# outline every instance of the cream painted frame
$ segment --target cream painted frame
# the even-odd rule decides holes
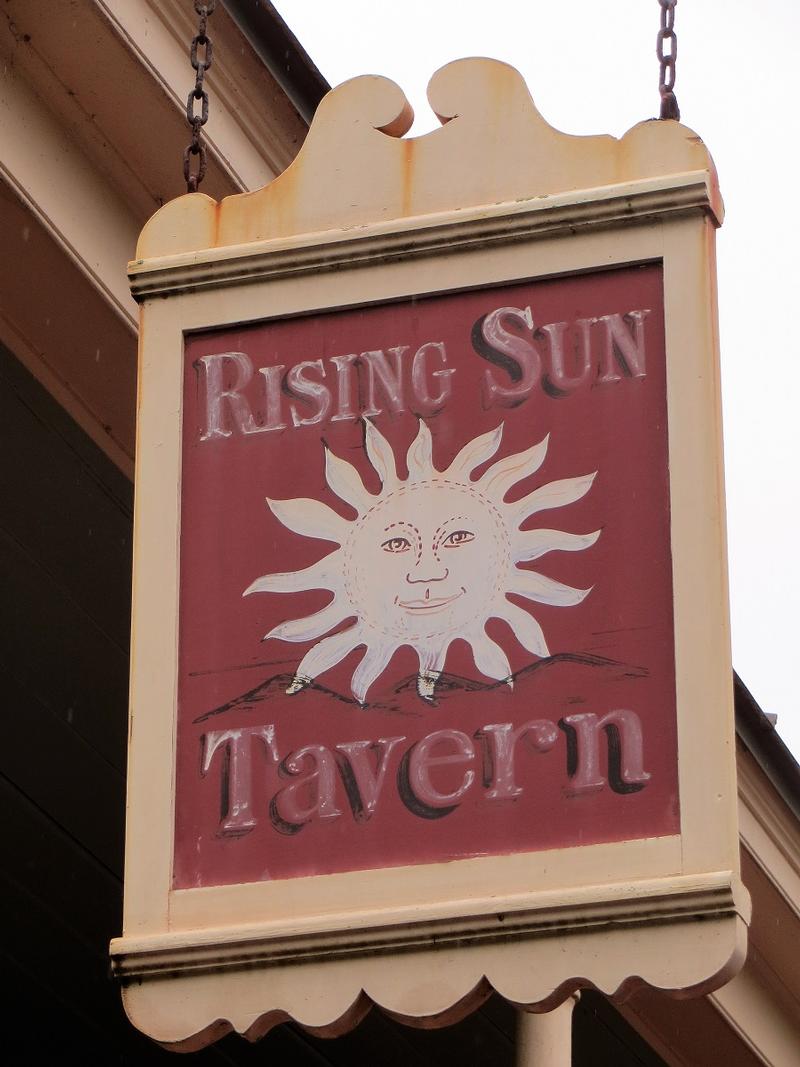
[[[142,243],[146,256],[131,265],[132,288],[142,303],[128,807],[124,934],[112,943],[113,968],[122,980],[126,1009],[136,1025],[165,1045],[196,1048],[232,1028],[254,1039],[287,1016],[328,1035],[353,1025],[373,1001],[401,1020],[429,1026],[453,1021],[493,989],[519,1005],[547,1011],[582,983],[621,996],[639,981],[686,994],[707,991],[730,979],[743,963],[749,902],[739,876],[732,690],[728,622],[713,229],[722,214],[710,165],[539,196],[397,217],[380,222],[175,253],[175,222],[191,231],[202,196],[173,201],[164,255],[146,228]],[[681,833],[674,837],[226,887],[172,891],[183,334],[219,326],[656,260],[663,264],[667,365]]]

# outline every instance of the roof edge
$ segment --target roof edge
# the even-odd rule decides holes
[[[736,672],[734,670],[734,698],[737,735],[769,779],[778,793],[796,817],[800,820],[800,766],[778,733],[773,722],[761,709]]]
[[[309,125],[320,101],[331,87],[271,2],[267,0],[222,0],[223,6],[304,120]]]

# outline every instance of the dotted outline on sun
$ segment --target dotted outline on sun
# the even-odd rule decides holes
[[[431,702],[451,644],[457,637],[468,641],[477,669],[488,678],[513,684],[507,655],[485,631],[490,618],[502,619],[525,650],[542,659],[550,655],[541,626],[533,615],[508,599],[508,594],[551,606],[567,607],[580,604],[592,589],[577,589],[520,566],[554,551],[580,551],[593,545],[601,533],[576,534],[550,529],[520,529],[535,514],[570,504],[587,494],[597,473],[545,483],[518,500],[505,503],[514,486],[539,471],[547,453],[549,435],[528,450],[496,460],[476,481],[470,475],[494,456],[501,443],[503,424],[465,444],[444,472],[434,466],[431,432],[423,420],[407,455],[408,478],[399,479],[392,447],[371,422],[363,419],[366,454],[382,485],[378,494],[368,492],[356,468],[325,447],[325,474],[329,490],[358,513],[348,520],[320,501],[307,498],[265,501],[284,527],[299,535],[335,542],[339,547],[305,570],[269,574],[259,577],[241,594],[298,592],[317,589],[333,593],[330,603],[311,616],[280,623],[263,638],[295,642],[316,641],[300,661],[287,693],[297,693],[362,645],[366,650],[350,681],[354,698],[364,704],[368,690],[400,647],[411,645],[419,659],[417,690],[421,698]],[[464,511],[477,508],[465,522],[474,526],[485,516],[488,526],[481,531],[481,568],[473,584],[490,583],[483,597],[463,586],[450,598],[430,601],[432,611],[423,599],[409,601],[404,621],[398,596],[376,611],[369,602],[381,580],[374,570],[366,573],[358,539],[367,535],[381,514],[407,501],[431,512],[439,499],[464,500]],[[446,532],[446,523],[438,526],[431,545],[415,542],[416,525],[410,518],[384,527],[382,550],[408,554],[400,569],[418,564],[424,551],[439,561],[446,550],[475,539],[471,529]],[[409,570],[406,580],[425,588],[425,598],[440,577],[411,579]],[[354,624],[323,637],[352,617]],[[431,614],[430,626],[421,624],[419,615]]]

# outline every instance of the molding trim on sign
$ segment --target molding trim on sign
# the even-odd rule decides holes
[[[447,909],[451,914],[416,914],[412,917],[360,914],[358,927],[354,929],[352,913],[293,923],[267,923],[251,928],[238,928],[234,937],[227,928],[204,930],[199,937],[177,931],[162,935],[125,940],[124,953],[114,959],[114,974],[127,978],[259,964],[305,962],[452,944],[469,937],[470,942],[515,940],[564,932],[652,922],[667,923],[727,914],[749,919],[749,904],[730,871],[701,878],[685,876],[639,884],[606,885],[550,894],[537,894],[535,900],[494,899],[468,902],[473,914],[465,914],[462,909]]]
[[[557,236],[566,233],[651,220],[664,216],[678,216],[711,209],[714,192],[708,172],[691,172],[574,192],[549,195],[513,202],[501,202],[485,207],[410,217],[383,224],[358,226],[345,231],[325,231],[296,238],[271,239],[132,262],[129,266],[130,286],[135,298],[249,282],[294,274],[368,265],[372,263],[429,256],[455,249],[480,249],[499,242]]]

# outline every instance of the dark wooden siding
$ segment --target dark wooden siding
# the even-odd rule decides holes
[[[107,945],[121,929],[121,879],[123,854],[132,489],[128,482],[5,348],[0,348],[0,680],[3,686],[0,791],[6,856],[0,874],[4,1003],[8,1027],[20,1036],[24,1053],[6,1063],[70,1062],[143,1065],[176,1059],[140,1035],[125,1020],[117,987],[108,977]],[[317,1040],[290,1026],[280,1026],[254,1047],[234,1035],[192,1058],[193,1062],[310,1065],[474,1065],[511,1066],[514,1056],[515,1011],[494,997],[482,1009],[456,1026],[435,1032],[404,1028],[373,1011],[355,1032],[334,1041]],[[602,998],[588,995],[575,1014],[575,1063],[596,1067],[659,1063]]]

